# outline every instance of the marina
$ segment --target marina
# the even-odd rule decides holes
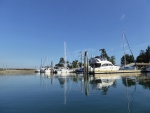
[[[102,0],[47,0],[3,0],[0,3],[0,43],[0,99],[0,113],[150,113],[150,37],[150,14],[150,2],[147,0],[108,0],[110,1]]]
[[[54,113],[80,113],[87,112],[91,113],[92,112],[97,113],[101,112],[102,113],[108,113],[112,112],[117,113],[146,113],[150,111],[149,104],[150,98],[150,93],[149,89],[150,89],[149,83],[150,79],[150,73],[137,74],[135,73],[129,73],[107,74],[101,74],[89,75],[85,77],[83,74],[71,74],[67,76],[62,76],[55,74],[54,75],[41,73],[23,74],[16,75],[9,73],[10,74],[0,75],[0,95],[1,93],[0,100],[0,113],[7,113],[35,113],[33,112],[40,113],[42,112],[47,113],[51,112]]]

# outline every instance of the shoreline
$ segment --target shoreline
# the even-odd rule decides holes
[[[5,70],[0,70],[0,75],[11,74],[34,74],[35,72],[35,70],[33,69],[9,69]]]

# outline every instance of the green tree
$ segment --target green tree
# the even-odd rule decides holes
[[[76,60],[72,62],[72,66],[73,68],[77,68],[78,66],[78,60]]]
[[[58,64],[54,65],[57,67],[64,67],[64,65],[65,61],[63,57],[61,57]]]
[[[108,61],[113,62],[111,63],[115,65],[116,64],[115,60],[115,56],[113,56],[109,57],[105,49],[100,49],[101,53],[100,57],[103,58],[107,58]]]
[[[111,56],[109,61],[113,63],[112,64],[116,65],[114,64],[116,64],[115,60],[115,56]]]
[[[125,65],[130,63],[133,63],[134,62],[134,58],[133,55],[126,54],[125,57],[123,55],[121,59],[121,65]],[[125,60],[126,60],[126,64],[125,64]],[[126,59],[125,59],[126,58]]]
[[[100,57],[103,58],[107,58],[107,60],[110,60],[110,58],[107,54],[106,50],[104,49],[102,49],[98,50],[102,52],[101,53]]]
[[[145,58],[146,60],[146,54],[144,50],[141,50],[139,56],[137,56],[136,61],[137,62],[146,62]]]
[[[148,46],[146,50],[146,62],[148,63],[150,60],[150,46]]]
[[[146,50],[147,51],[141,50],[139,56],[138,55],[136,60],[137,62],[141,62],[148,63],[150,60],[150,46],[148,46]]]

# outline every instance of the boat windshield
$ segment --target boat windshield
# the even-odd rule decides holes
[[[111,64],[104,64],[101,66],[114,66]]]
[[[95,63],[95,67],[101,67],[101,63]]]

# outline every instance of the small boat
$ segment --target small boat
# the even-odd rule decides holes
[[[126,64],[126,53],[125,53],[125,39],[126,39],[129,48],[131,53],[133,57],[133,54],[129,45],[129,44],[124,32],[124,30],[122,34],[122,40],[123,40],[123,50],[124,50],[124,65],[122,67],[121,66],[119,70],[121,70],[121,72],[124,72],[125,69],[125,72],[136,72],[140,70],[137,70],[137,68],[136,68],[136,62],[135,62],[135,65],[131,66],[129,64],[128,65]],[[128,70],[130,70],[128,71]],[[137,70],[137,71],[136,70]]]
[[[40,68],[40,73],[44,73],[45,72],[45,68]]]
[[[67,58],[66,47],[66,43],[64,41],[64,67],[61,68],[57,70],[55,70],[57,74],[63,74],[67,76],[69,75],[66,73],[70,73],[69,67],[68,69],[67,66]]]
[[[62,68],[64,67],[57,69],[55,69],[55,73],[58,74],[65,74],[70,73],[70,70],[66,68]]]
[[[146,70],[148,72],[150,72],[150,67],[147,67]]]
[[[78,73],[83,73],[84,72],[84,68],[78,68],[80,69],[76,69],[75,72]]]
[[[40,71],[40,69],[35,69],[35,73],[39,73]]]
[[[51,73],[51,68],[45,68],[44,73]]]
[[[132,66],[126,65],[124,66],[119,68],[119,70],[137,70],[135,66]]]

